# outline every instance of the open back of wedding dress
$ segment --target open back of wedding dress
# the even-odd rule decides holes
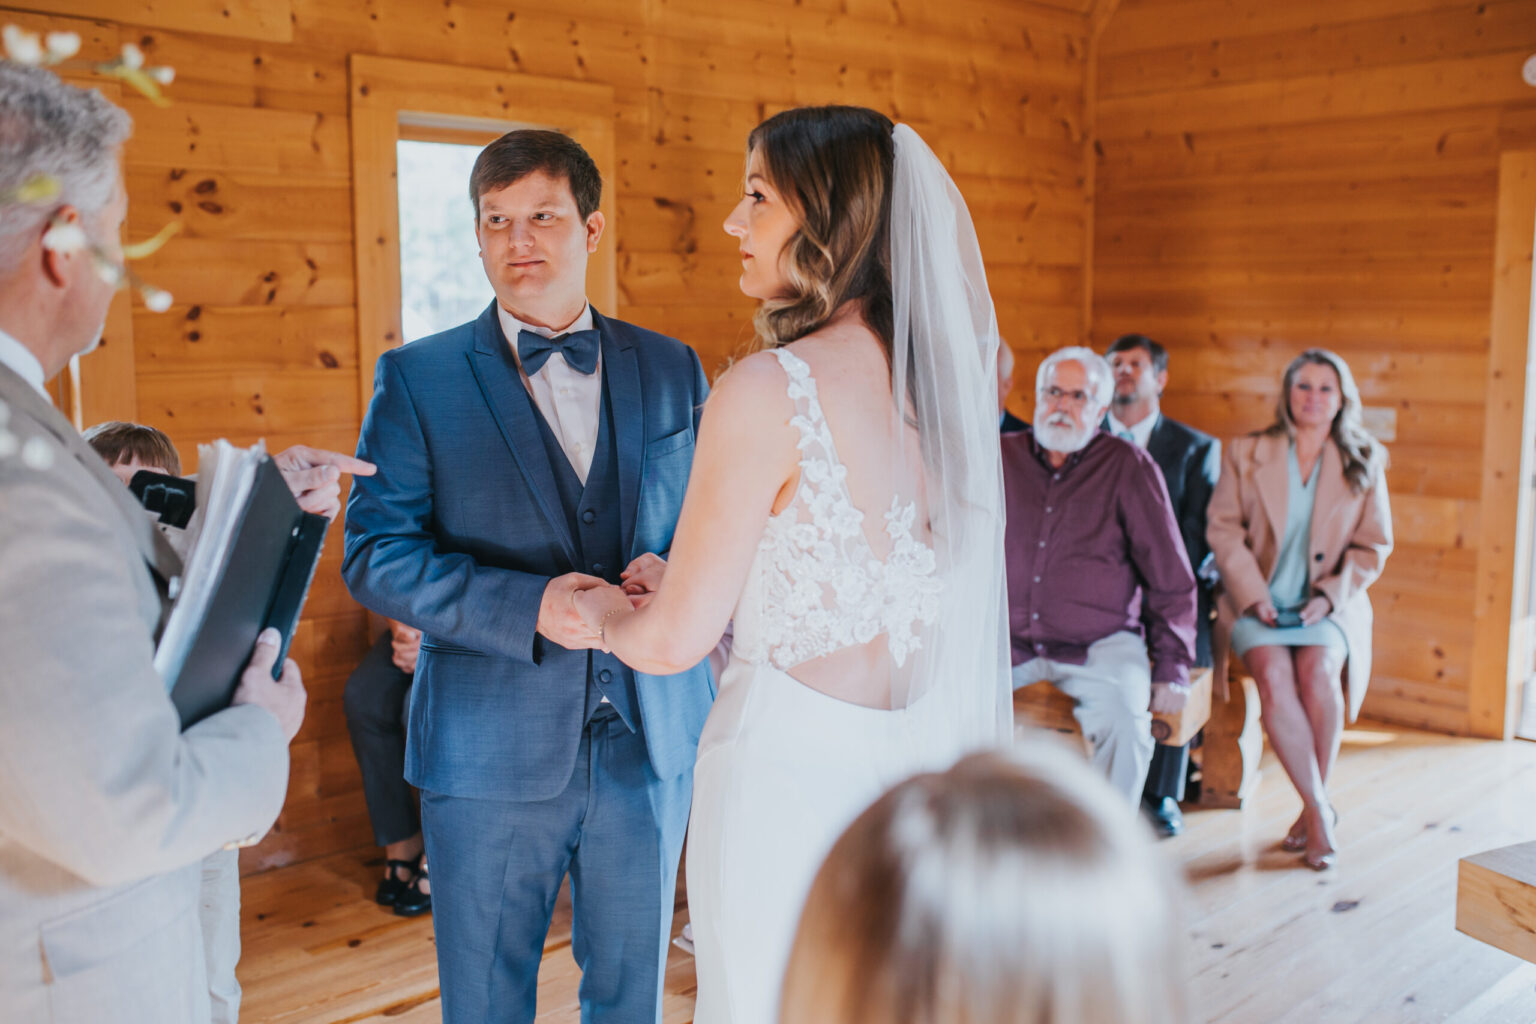
[[[890,422],[869,424],[861,445],[839,445],[822,403],[837,400],[820,389],[811,367],[790,349],[775,349],[799,441],[799,481],[792,501],[768,521],[735,611],[733,650],[698,748],[686,878],[699,977],[695,1024],[774,1024],[780,986],[803,901],[822,859],[842,830],[887,788],[917,771],[941,769],[969,750],[1005,742],[1011,731],[995,376],[998,336],[974,232],[959,193],[933,154],[909,128],[897,125],[892,230],[892,264],[896,322]],[[839,450],[862,452],[861,464],[845,464]]]

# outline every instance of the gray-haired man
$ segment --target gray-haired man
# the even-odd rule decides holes
[[[118,153],[131,128],[128,117],[98,94],[66,85],[48,71],[0,61],[0,642],[8,668],[0,674],[0,1000],[6,1020],[135,1024],[206,1024],[213,1014],[198,907],[203,863],[212,853],[253,842],[271,826],[284,800],[290,742],[304,718],[305,692],[291,660],[275,681],[276,633],[258,643],[232,706],[184,731],[152,659],[169,580],[181,573],[180,561],[120,481],[49,402],[44,385],[76,356],[96,346],[114,289],[101,270],[122,258],[118,235],[127,210]],[[308,508],[333,507],[337,474],[348,465],[305,449],[289,460],[288,482]],[[22,202],[23,187],[40,179],[57,184],[57,194],[41,203]]]
[[[1105,434],[1098,425],[1112,398],[1112,375],[1105,360],[1085,348],[1065,348],[1049,355],[1038,371],[1034,425],[1001,438],[1007,517],[1005,541],[1014,686],[1048,680],[1076,701],[1075,715],[1093,749],[1093,761],[1133,803],[1141,795],[1153,751],[1151,711],[1178,711],[1188,697],[1188,668],[1193,659],[1195,604],[1194,582],[1159,470],[1145,451]]]

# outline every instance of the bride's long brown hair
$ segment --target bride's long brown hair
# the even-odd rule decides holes
[[[800,226],[781,252],[780,265],[789,287],[789,295],[761,302],[754,319],[759,349],[783,346],[824,326],[845,303],[856,302],[864,320],[880,340],[889,365],[892,353],[894,317],[891,288],[889,230],[894,153],[891,119],[873,110],[848,105],[790,109],[761,122],[748,137],[748,156],[758,154],[765,177],[789,204]]]

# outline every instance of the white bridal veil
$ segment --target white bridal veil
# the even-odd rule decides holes
[[[896,430],[897,437],[914,438],[922,447],[922,480],[904,481],[909,494],[926,494],[938,575],[945,585],[937,620],[920,629],[921,645],[893,697],[896,708],[921,702],[945,724],[936,731],[959,744],[950,755],[970,748],[1004,742],[1011,734],[1011,689],[1003,542],[1004,512],[996,391],[999,334],[975,230],[963,198],[938,158],[912,128],[898,124],[892,132],[895,152],[890,235],[894,314],[893,383],[897,415],[916,420],[917,431]],[[898,456],[898,468],[919,462]]]

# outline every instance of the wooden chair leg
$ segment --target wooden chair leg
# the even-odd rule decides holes
[[[1259,779],[1259,762],[1262,755],[1263,739],[1259,722],[1260,706],[1256,685],[1250,676],[1234,674],[1229,681],[1229,697],[1227,701],[1215,700],[1204,732],[1200,806],[1221,808],[1241,808],[1256,789]]]

